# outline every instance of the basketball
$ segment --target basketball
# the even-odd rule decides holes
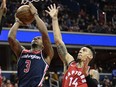
[[[29,8],[29,5],[23,5],[19,7],[16,12],[16,16],[21,22],[25,24],[29,24],[33,22],[34,20],[34,16],[31,12]]]

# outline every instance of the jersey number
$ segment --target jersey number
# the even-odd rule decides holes
[[[26,67],[24,70],[25,73],[28,73],[30,69],[31,61],[29,60],[27,60],[25,61]]]
[[[78,78],[73,79],[75,78],[71,77],[70,77],[70,79],[69,86],[73,86],[72,85],[76,87],[77,87],[78,83],[78,81],[77,83]]]

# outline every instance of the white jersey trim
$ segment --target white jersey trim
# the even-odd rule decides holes
[[[49,66],[46,64],[46,66],[44,70],[44,73],[40,82],[38,86],[42,86],[42,85],[44,78],[44,77]]]
[[[42,54],[42,50],[41,52],[41,57],[44,62],[46,65],[44,71],[44,73],[40,82],[38,86],[42,86],[42,81],[43,83],[44,77],[45,76],[47,69],[48,71],[49,66],[45,60],[44,59]]]
[[[45,60],[43,57],[42,52],[41,50],[41,56],[46,65],[48,65],[49,67],[49,65]]]

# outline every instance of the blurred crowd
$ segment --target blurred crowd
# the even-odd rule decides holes
[[[39,2],[33,3],[36,7],[38,10],[39,14],[46,24],[46,25],[48,28],[48,30],[52,30],[51,20],[47,13],[45,13],[45,9],[47,9],[47,6],[52,3],[56,3],[59,7],[60,5],[59,20],[60,28],[62,31],[77,32],[81,32],[98,33],[102,33],[115,34],[116,32],[116,11],[115,7],[112,7],[111,9],[110,5],[107,4],[109,3],[114,4],[115,6],[116,2],[115,0],[111,2],[106,1],[100,2],[100,0],[87,0],[89,1],[84,0],[80,1],[74,0],[40,0]],[[7,27],[10,28],[14,22],[15,20],[14,16],[17,9],[21,4],[20,4],[21,2],[17,0],[8,0],[7,2],[7,6],[8,10],[4,21],[3,27]],[[22,28],[31,29],[36,29],[36,27],[35,23],[33,23],[25,27]]]
[[[80,32],[97,33],[114,34],[116,34],[116,7],[111,6],[108,4],[112,3],[112,4],[116,5],[116,1],[115,0],[111,0],[113,2],[109,2],[110,0],[88,0],[67,0],[40,0],[40,1],[33,4],[36,5],[36,6],[38,10],[39,14],[46,24],[48,30],[52,30],[51,18],[49,17],[47,13],[45,13],[45,9],[47,9],[47,6],[52,3],[56,3],[59,7],[60,5],[59,18],[59,22],[61,31],[76,32]],[[21,1],[19,0],[7,0],[7,13],[5,18],[4,19],[3,27],[5,27],[10,28],[13,24],[15,21],[15,20],[14,16],[17,9],[21,4],[20,5]],[[17,84],[17,78],[16,74],[11,74],[11,77],[9,78],[3,77],[3,81],[2,86],[5,87],[18,87]],[[100,80],[100,83],[101,87],[112,87],[113,83],[116,83],[116,82],[112,82],[114,81],[107,76],[104,76],[104,78]],[[109,65],[99,66],[101,65],[99,63],[98,71],[102,73],[103,72],[107,71],[108,73],[109,66],[112,67]],[[33,23],[25,27],[21,27],[21,28],[28,29],[36,29],[36,26],[34,22]],[[57,80],[60,82],[61,79],[59,79],[61,75],[57,77]],[[15,68],[16,70],[16,65],[13,63]],[[106,69],[108,70],[103,70]],[[113,69],[109,69],[111,70]],[[100,2],[101,1],[103,2]]]
[[[18,83],[15,76],[15,78],[12,77],[8,78],[7,79],[4,75],[2,79],[2,83],[1,87],[18,87],[18,84],[16,83]],[[11,74],[11,76],[12,76],[12,75]]]
[[[52,87],[50,85],[51,83],[55,85],[57,84],[52,80],[50,81],[51,78],[58,82],[59,86],[60,87],[61,87],[62,83],[63,74],[58,72],[59,73],[52,72],[52,75],[50,79],[50,73],[47,73],[44,79],[43,86],[44,87]],[[16,73],[11,73],[10,78],[8,78],[4,76],[3,75],[3,79],[2,86],[0,87],[18,87],[18,86],[17,82],[18,84],[17,80],[18,82],[17,78]],[[116,77],[115,79],[111,78],[107,75],[103,75],[103,78],[99,79],[99,87],[116,87],[116,82],[115,84],[116,81]]]

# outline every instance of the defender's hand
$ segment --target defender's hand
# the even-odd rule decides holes
[[[59,5],[57,8],[55,4],[48,6],[48,10],[45,10],[45,12],[49,14],[51,17],[52,18],[57,18],[58,12],[59,7],[60,9]]]
[[[2,2],[0,9],[1,10],[3,11],[3,15],[5,15],[7,11],[7,9],[6,4],[3,4]]]

